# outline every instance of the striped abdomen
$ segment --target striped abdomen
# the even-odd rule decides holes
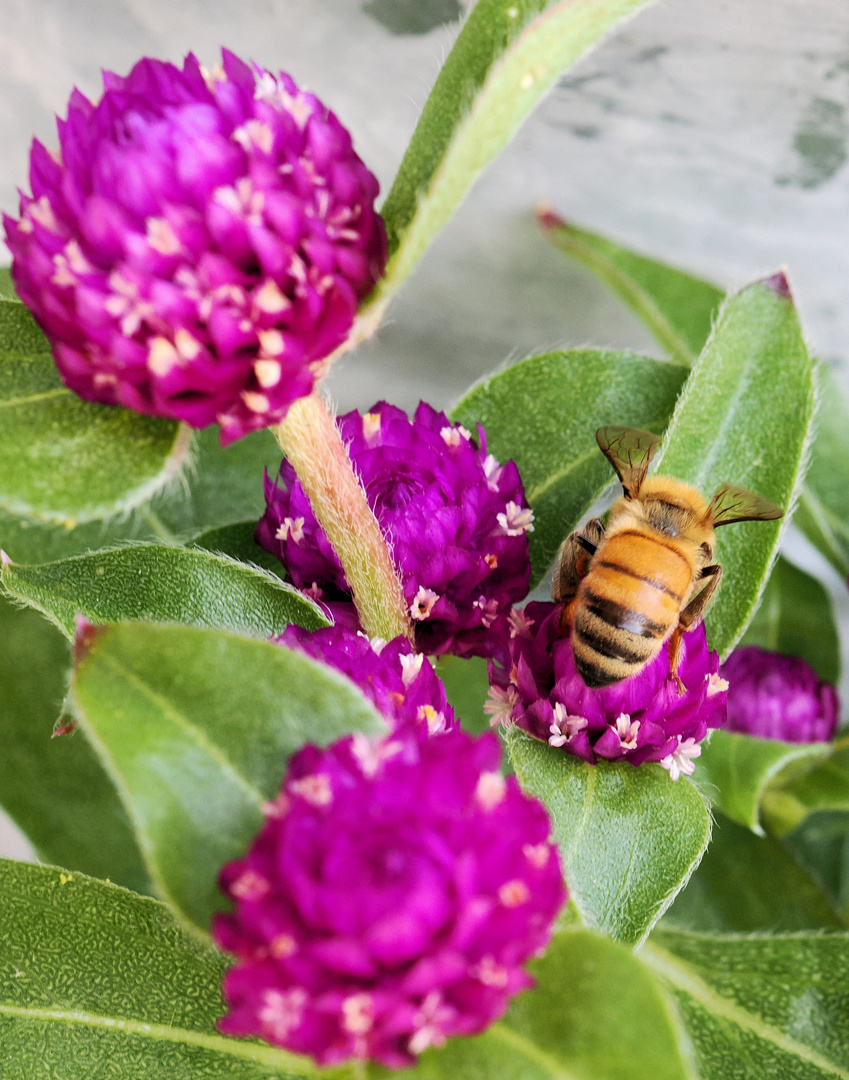
[[[691,563],[681,550],[667,539],[636,531],[617,532],[601,546],[593,559],[589,572],[581,583],[574,611],[572,643],[577,669],[587,685],[594,688],[606,686],[631,676],[656,656],[677,624],[681,609],[688,597],[693,578]]]

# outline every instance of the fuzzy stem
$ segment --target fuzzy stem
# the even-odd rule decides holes
[[[400,634],[412,640],[412,629],[400,581],[378,522],[367,502],[361,482],[355,473],[333,416],[318,392],[294,402],[284,421],[274,429],[278,441],[308,496],[317,519],[325,531],[344,569],[363,628],[368,635],[390,640]]]

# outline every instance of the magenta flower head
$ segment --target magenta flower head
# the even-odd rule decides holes
[[[4,217],[17,291],[51,341],[63,381],[83,398],[184,421],[196,428],[218,421],[224,443],[283,418],[291,402],[311,391],[324,358],[343,342],[352,324],[359,299],[369,292],[385,263],[385,232],[373,205],[379,184],[353,151],[349,133],[323,104],[282,73],[277,77],[224,51],[222,68],[209,73],[189,54],[182,68],[149,58],[139,62],[126,78],[104,72],[105,92],[96,105],[74,90],[65,121],[58,121],[59,153],[33,142],[30,172],[32,196],[21,194],[20,220]]]
[[[547,945],[555,917],[566,896],[556,848],[548,842],[550,823],[543,805],[523,794],[514,778],[500,775],[498,741],[492,734],[476,739],[458,729],[434,739],[408,730],[375,743],[355,734],[323,750],[308,745],[292,759],[279,797],[245,857],[223,867],[221,886],[237,907],[214,920],[213,939],[238,958],[222,984],[228,1013],[218,1026],[227,1034],[259,1037],[328,1065],[352,1058],[372,1059],[392,1068],[406,1065],[428,1047],[441,1045],[449,1036],[476,1034],[503,1014],[511,997],[533,983],[522,964]]]
[[[728,730],[761,737],[799,743],[828,741],[834,737],[839,717],[839,698],[835,686],[821,680],[812,667],[801,658],[786,656],[754,646],[743,646],[733,651],[720,670],[721,677],[728,682]]]
[[[486,450],[484,429],[478,428],[479,440],[425,403],[420,404],[412,421],[399,408],[380,402],[363,417],[355,410],[339,418],[338,425],[369,502],[391,547],[415,630],[417,650],[428,654],[491,655],[493,625],[527,592],[530,573],[528,533],[533,527],[516,464],[499,464]],[[278,485],[266,476],[266,512],[256,529],[256,541],[282,561],[293,584],[329,607],[335,618],[357,625],[346,577],[290,464],[282,462]]]
[[[387,643],[376,639],[371,641],[362,633],[338,625],[310,632],[291,624],[275,641],[299,650],[339,671],[354,683],[389,722],[391,729],[421,726],[431,734],[440,734],[458,726],[452,706],[448,703],[444,686],[425,655],[414,652],[407,638],[399,637]]]
[[[708,651],[703,624],[683,635],[678,672],[683,691],[671,673],[666,649],[634,676],[598,690],[587,687],[576,668],[570,640],[560,636],[561,605],[534,602],[513,614],[504,653],[506,666],[490,662],[490,700],[485,707],[494,724],[516,725],[526,732],[592,764],[600,759],[628,761],[632,765],[659,761],[676,781],[681,773],[691,774],[707,729],[724,725],[727,685],[718,676],[718,656]]]

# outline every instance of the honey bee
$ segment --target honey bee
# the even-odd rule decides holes
[[[560,626],[565,637],[571,628],[576,667],[589,688],[602,688],[630,677],[656,657],[665,643],[669,643],[670,668],[681,689],[677,674],[681,635],[699,622],[719,587],[723,568],[714,561],[715,527],[746,520],[771,520],[782,516],[783,511],[764,498],[728,483],[719,486],[709,504],[693,486],[666,476],[647,477],[648,468],[662,440],[649,432],[608,425],[597,430],[596,440],[622,483],[623,495],[612,505],[606,527],[597,517],[566,538],[559,551],[552,591],[554,600],[564,603]]]

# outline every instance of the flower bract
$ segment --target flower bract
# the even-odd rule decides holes
[[[310,632],[291,624],[275,641],[299,650],[339,671],[356,684],[394,729],[403,726],[417,727],[421,725],[432,734],[439,734],[457,726],[453,708],[448,702],[444,686],[423,654],[414,652],[407,638],[399,637],[389,642],[370,640],[362,633],[338,625]]]
[[[526,595],[530,573],[528,534],[533,526],[518,470],[513,462],[501,464],[487,453],[483,430],[479,428],[479,440],[425,403],[421,403],[411,421],[401,409],[380,402],[364,415],[354,411],[339,418],[338,424],[353,465],[386,538],[400,577],[419,652],[488,656],[496,637],[491,628],[508,615],[511,604]],[[328,606],[336,620],[358,625],[344,572],[291,466],[284,460],[277,483],[266,476],[266,512],[256,530],[256,541],[282,561],[293,584]]]
[[[699,755],[699,745],[708,729],[724,725],[726,686],[718,675],[718,656],[708,650],[702,624],[683,635],[677,673],[681,686],[671,672],[666,648],[632,677],[597,690],[586,686],[576,667],[569,637],[560,636],[560,605],[532,601],[523,609],[521,618],[514,618],[504,640],[500,662],[490,661],[490,700],[487,709],[495,723],[517,726],[550,745],[594,764],[598,759],[625,760],[634,765],[660,761],[674,779],[693,771],[693,758]]]
[[[804,659],[784,655],[751,645],[737,648],[722,665],[721,674],[728,683],[728,730],[789,742],[818,742],[833,739],[839,717],[839,700],[836,687],[820,679],[816,672]]]
[[[503,1014],[511,997],[532,983],[524,962],[545,947],[565,892],[556,848],[548,841],[550,825],[544,806],[523,794],[514,778],[500,774],[498,741],[492,734],[475,739],[458,729],[435,738],[407,729],[371,745],[369,754],[355,735],[322,750],[308,745],[292,759],[281,792],[245,857],[225,866],[220,883],[236,909],[215,919],[212,936],[237,958],[222,985],[228,1011],[219,1028],[228,1034],[259,1037],[328,1065],[351,1058],[371,1059],[391,1067],[407,1065],[420,1053],[452,1036],[476,1034]]]
[[[223,51],[223,66],[210,73],[190,54],[181,68],[153,59],[141,59],[126,77],[104,72],[104,93],[96,104],[74,90],[65,120],[58,121],[59,152],[33,142],[30,171],[31,195],[21,194],[20,219],[4,218],[16,289],[50,340],[65,384],[84,398],[183,421],[196,428],[219,422],[223,443],[282,419],[292,401],[311,391],[324,359],[345,340],[360,300],[383,271],[386,233],[373,205],[378,183],[354,152],[350,136],[332,112],[283,73],[275,75]]]

